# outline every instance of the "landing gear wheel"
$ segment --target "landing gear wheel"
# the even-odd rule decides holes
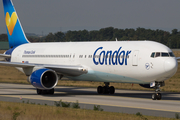
[[[152,100],[161,100],[162,96],[161,93],[153,93],[152,96]]]
[[[102,86],[98,86],[97,89],[97,93],[100,94],[114,94],[115,92],[115,88],[113,86],[109,87],[109,82],[105,82],[105,86],[104,87]]]
[[[156,100],[157,98],[156,93],[153,93],[152,96],[152,100]]]
[[[54,88],[49,90],[48,89],[48,93],[51,95],[55,94],[54,93]]]
[[[44,95],[48,94],[48,90],[42,90],[42,95]]]
[[[37,94],[40,95],[43,93],[43,90],[39,89],[37,89]]]
[[[109,92],[109,91],[108,87],[104,86],[103,89],[103,94],[108,94]]]
[[[47,90],[45,90],[37,89],[37,94],[40,95],[44,95],[42,94],[46,95],[44,94],[49,94],[53,95],[54,93],[54,87],[53,89]]]
[[[98,86],[97,90],[98,94],[102,94],[103,92],[103,87],[102,86]]]
[[[115,92],[115,89],[112,85],[109,89],[109,93],[112,94],[116,93]]]
[[[157,93],[157,100],[161,100],[162,96],[161,93]]]

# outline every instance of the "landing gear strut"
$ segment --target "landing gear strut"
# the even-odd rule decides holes
[[[43,95],[48,94],[53,95],[54,93],[54,87],[53,89],[47,90],[45,90],[37,89],[37,94],[40,95],[45,94]]]
[[[164,81],[162,82],[155,82],[155,87],[154,85],[155,91],[156,92],[152,94],[152,100],[161,100],[162,96],[160,92],[159,94],[160,90],[161,92],[160,87],[161,87],[165,85]]]
[[[115,88],[112,86],[109,87],[109,82],[104,82],[105,86],[98,86],[97,90],[98,94],[114,94],[115,92]]]

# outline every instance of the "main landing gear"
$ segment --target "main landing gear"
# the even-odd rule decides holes
[[[109,82],[104,82],[105,86],[98,86],[97,90],[98,94],[114,94],[115,92],[115,88],[112,86],[109,87]]]
[[[160,90],[161,92],[160,87],[161,87],[165,85],[164,81],[162,82],[155,82],[155,87],[154,85],[155,91],[156,92],[152,94],[152,100],[161,100],[162,96],[160,92],[159,94]]]
[[[45,90],[37,89],[37,94],[39,95],[43,95],[48,94],[53,95],[54,93],[54,87],[53,89],[47,90]]]

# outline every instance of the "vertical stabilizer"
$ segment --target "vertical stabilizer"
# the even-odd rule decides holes
[[[8,38],[9,43],[9,47],[12,48],[18,46],[22,44],[29,43],[29,42],[26,37],[23,30],[18,17],[13,4],[11,0],[3,0],[4,11],[5,19],[6,26]]]

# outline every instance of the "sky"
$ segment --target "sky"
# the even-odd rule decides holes
[[[64,32],[70,30],[83,30],[85,29],[89,31],[92,30],[97,30],[108,27],[112,27],[120,29],[132,28],[136,29],[136,28],[140,27],[148,29],[158,29],[167,31],[171,32],[172,29],[176,29],[180,30],[180,0],[13,0],[14,5],[23,28],[26,33],[30,33],[41,34],[45,35],[51,32],[54,33],[60,31]],[[6,29],[5,25],[3,5],[1,0],[0,7],[0,33],[6,33]]]

